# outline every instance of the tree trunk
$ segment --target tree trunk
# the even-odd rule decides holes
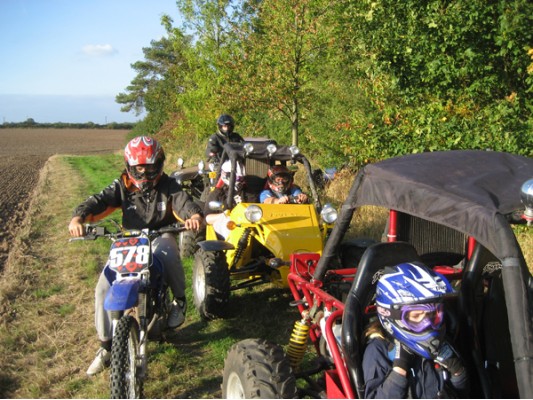
[[[294,96],[293,103],[293,107],[291,119],[291,123],[292,145],[294,146],[298,146],[299,123],[299,116],[298,99]]]

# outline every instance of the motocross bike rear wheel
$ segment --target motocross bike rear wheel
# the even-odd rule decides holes
[[[121,318],[117,324],[113,339],[111,354],[111,373],[110,380],[111,398],[142,398],[143,383],[139,375],[140,370],[138,366],[139,334],[139,328],[137,322],[134,317],[127,315]]]
[[[195,254],[195,258],[192,276],[193,301],[196,308],[202,317],[209,320],[218,318],[223,316],[227,304],[229,300],[230,290],[230,275],[227,262],[223,252],[215,251],[205,251],[200,248]]]
[[[222,388],[222,397],[229,399],[260,398],[294,398],[296,394],[296,380],[288,360],[281,347],[261,339],[246,339],[235,344],[230,348],[225,361]]]

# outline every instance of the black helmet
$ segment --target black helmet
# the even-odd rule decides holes
[[[218,117],[217,121],[218,131],[222,134],[226,136],[228,136],[233,132],[235,124],[233,117],[227,114],[223,114]],[[223,125],[227,125],[227,129],[223,130]]]

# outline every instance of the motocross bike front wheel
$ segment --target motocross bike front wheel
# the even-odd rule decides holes
[[[142,398],[143,384],[142,380],[139,374],[140,370],[138,357],[139,343],[139,329],[138,324],[133,316],[125,315],[119,321],[114,332],[111,354],[111,373],[110,380],[111,398],[116,399],[131,398]]]
[[[202,317],[209,320],[222,317],[229,299],[230,291],[230,275],[227,262],[223,252],[215,251],[205,251],[201,248],[195,253],[195,257],[192,276],[192,284],[194,305]]]
[[[281,347],[261,339],[247,339],[234,344],[230,349],[225,361],[222,388],[222,397],[228,399],[265,398],[296,398],[296,380],[291,368],[290,364]]]

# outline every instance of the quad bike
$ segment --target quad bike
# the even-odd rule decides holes
[[[336,211],[329,205],[322,206],[312,179],[311,167],[308,161],[296,147],[278,146],[271,141],[255,141],[242,144],[229,143],[224,148],[222,160],[230,160],[233,164],[232,172],[236,170],[235,163],[240,162],[245,166],[246,174],[245,179],[250,191],[255,190],[258,194],[264,187],[269,166],[278,163],[293,165],[302,164],[307,174],[309,187],[314,202],[310,204],[275,204],[241,203],[235,204],[234,195],[235,171],[230,178],[227,204],[209,204],[213,208],[223,209],[229,219],[230,235],[224,240],[219,237],[211,224],[206,227],[206,240],[198,243],[199,248],[195,255],[192,278],[194,303],[201,316],[207,319],[223,317],[231,291],[267,283],[272,283],[280,287],[286,287],[291,253],[306,252],[321,253],[328,234],[336,217]]]
[[[337,221],[322,253],[292,253],[288,280],[294,300],[291,304],[301,312],[285,347],[261,339],[248,339],[235,343],[226,355],[222,391],[224,398],[364,398],[365,390],[362,362],[365,347],[364,330],[376,316],[374,299],[376,283],[385,267],[419,260],[447,277],[456,286],[456,295],[445,302],[447,331],[462,356],[469,375],[471,398],[533,398],[533,279],[511,225],[533,222],[533,160],[512,154],[480,151],[446,151],[400,157],[365,166],[357,175]],[[332,261],[339,257],[342,239],[349,227],[355,210],[364,205],[384,207],[390,211],[385,229],[387,240],[369,245],[355,266],[348,264],[337,268]],[[309,338],[315,350],[308,351]]]
[[[147,373],[148,356],[147,351],[148,340],[162,337],[163,332],[167,325],[167,320],[171,305],[169,290],[163,279],[163,267],[159,260],[152,254],[151,241],[156,237],[165,233],[181,233],[185,227],[172,225],[155,230],[122,230],[112,233],[102,226],[86,225],[86,236],[70,240],[94,240],[98,238],[106,238],[112,240],[108,263],[109,267],[115,273],[115,278],[105,298],[104,308],[112,313],[113,323],[113,336],[111,353],[110,398],[141,398],[143,394],[143,386]]]

